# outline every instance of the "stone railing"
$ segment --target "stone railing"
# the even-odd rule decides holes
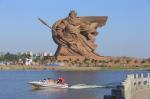
[[[126,81],[125,79],[121,84],[122,85],[118,85],[116,89],[112,89],[112,91],[111,95],[107,96],[109,95],[105,95],[104,98],[105,99],[150,99],[148,98],[138,98],[137,95],[146,97],[147,94],[146,93],[145,95],[146,91],[150,91],[150,75],[149,73],[145,75],[141,74],[133,74],[127,75]]]

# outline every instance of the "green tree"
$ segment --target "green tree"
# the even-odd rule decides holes
[[[18,55],[12,54],[8,52],[8,53],[5,54],[3,59],[5,60],[3,61],[13,61],[14,62],[18,61],[19,58]]]
[[[19,59],[23,59],[21,60],[25,63],[27,57],[28,59],[32,57],[28,54],[25,54],[25,53],[21,55],[18,55]]]
[[[84,65],[88,67],[89,67],[91,62],[90,63],[90,59],[86,58],[83,60]]]
[[[0,56],[0,61],[4,61],[4,56]]]

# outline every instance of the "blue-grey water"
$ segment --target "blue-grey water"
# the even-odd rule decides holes
[[[38,80],[49,77],[55,79],[59,77],[64,77],[67,81],[69,85],[69,86],[79,84],[98,85],[109,85],[113,86],[117,84],[123,80],[124,79],[125,79],[127,74],[136,73],[141,73],[141,72],[145,73],[149,71],[89,71],[85,72],[81,71],[76,72],[66,71],[0,71],[0,99],[103,99],[103,96],[106,94],[110,94],[111,92],[111,88],[96,88],[76,89],[50,89],[32,90],[31,86],[28,84],[26,83],[30,81]]]

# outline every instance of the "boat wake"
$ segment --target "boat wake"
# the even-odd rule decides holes
[[[93,88],[105,88],[107,86],[97,85],[93,85],[81,84],[75,84],[77,85],[73,85],[68,88],[73,89],[80,89]]]

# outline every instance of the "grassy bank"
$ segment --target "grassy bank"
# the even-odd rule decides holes
[[[32,66],[18,65],[9,65],[5,66],[0,66],[0,70],[53,70],[55,68],[48,66]]]
[[[146,67],[142,66],[135,67],[137,66],[115,66],[113,67],[102,67],[103,70],[150,70],[150,66]]]
[[[65,71],[89,71],[104,70],[150,70],[150,66],[145,66],[147,67],[141,66],[137,66],[139,67],[133,66],[121,66],[107,67],[82,67],[68,66],[57,66],[59,67],[55,66],[57,67],[47,66],[31,66],[17,65],[13,65],[9,66],[0,66],[0,70],[50,70]]]
[[[0,66],[0,70],[50,70],[65,71],[90,71],[97,70],[101,70],[101,67],[78,67],[70,66],[72,67],[64,66],[55,66],[57,67],[51,66],[32,66],[18,65],[11,65],[13,66],[7,65],[9,66]]]
[[[63,66],[59,67],[55,67],[55,70],[62,71],[91,71],[102,70],[102,68],[100,67],[78,67],[72,66],[70,67],[66,66]]]
[[[131,67],[127,66],[129,67],[122,66],[108,67],[72,67],[62,66],[60,67],[56,67],[55,70],[64,71],[90,71],[103,70],[150,70],[150,66],[146,67],[140,66],[142,67],[138,66],[140,67],[131,66],[133,67],[129,66]]]

